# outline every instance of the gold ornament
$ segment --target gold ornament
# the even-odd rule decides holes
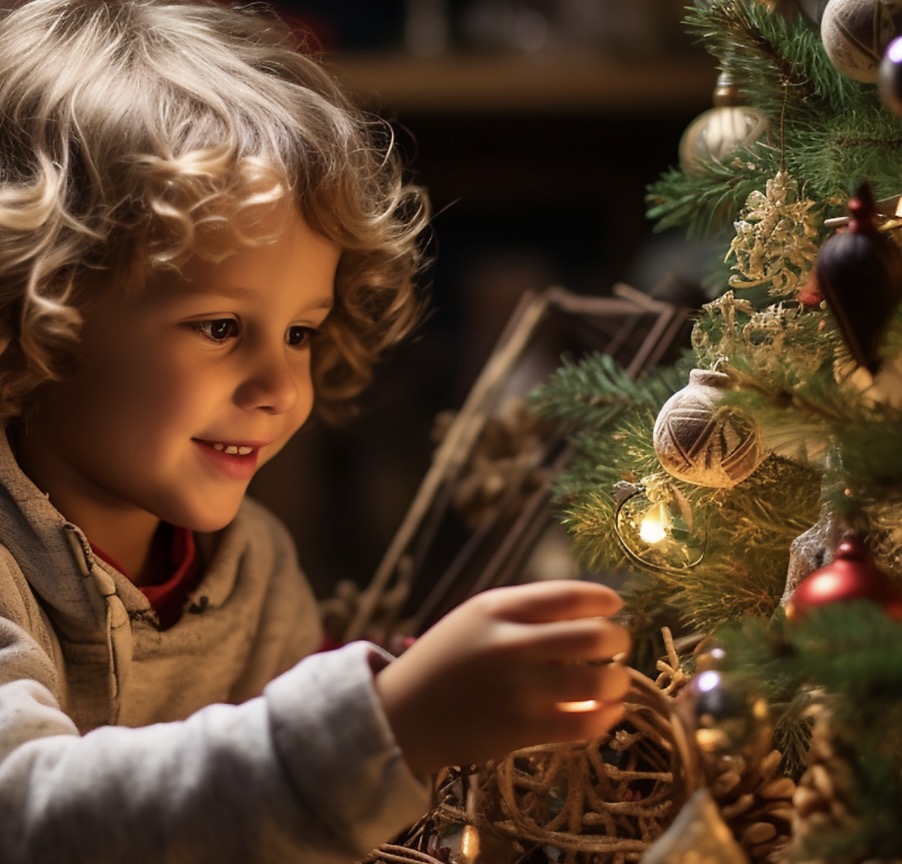
[[[736,234],[724,261],[736,258],[732,268],[737,273],[729,278],[729,286],[739,289],[768,285],[770,296],[791,297],[804,287],[818,255],[817,235],[820,218],[813,200],[801,198],[797,181],[782,168],[773,179],[767,181],[765,192],[755,191],[750,194],[739,219],[734,224]]]
[[[719,75],[713,98],[714,107],[705,112],[692,121],[683,134],[679,144],[679,159],[682,170],[688,174],[700,174],[705,172],[709,163],[722,163],[740,148],[747,148],[767,137],[770,124],[767,117],[759,110],[745,104],[731,74],[725,71]]]
[[[749,416],[733,407],[721,405],[723,396],[730,383],[730,378],[725,373],[696,369],[691,371],[688,385],[667,400],[658,415],[653,430],[654,447],[663,468],[674,477],[697,485],[715,488],[730,488],[750,476],[764,458],[760,432]]]

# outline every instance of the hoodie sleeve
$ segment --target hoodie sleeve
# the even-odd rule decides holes
[[[0,852],[3,864],[30,864],[34,862],[162,864],[265,862],[320,864],[352,862],[417,820],[428,807],[428,789],[411,774],[394,740],[373,688],[373,674],[392,658],[371,644],[360,642],[307,658],[272,682],[259,697],[237,706],[212,704],[183,721],[132,728],[104,726],[81,736],[54,696],[55,665],[29,634],[8,620],[0,619]]]

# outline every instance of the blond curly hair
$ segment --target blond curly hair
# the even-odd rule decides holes
[[[335,289],[336,301],[312,358],[318,409],[332,414],[370,380],[375,361],[409,332],[419,317],[416,278],[422,267],[428,204],[424,190],[406,180],[389,125],[355,108],[323,65],[276,16],[264,10],[173,0],[32,0],[9,12],[0,24],[0,421],[16,416],[33,388],[62,374],[76,356],[81,306],[105,290],[141,287],[152,269],[177,266],[193,254],[214,254],[224,234],[239,241],[243,214],[290,196],[311,226],[342,248]]]

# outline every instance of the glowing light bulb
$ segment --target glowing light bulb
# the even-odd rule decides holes
[[[651,505],[645,513],[640,524],[639,534],[642,540],[651,545],[655,545],[663,541],[669,536],[673,526],[672,518],[666,505],[662,502],[658,502]]]
[[[460,846],[461,860],[467,864],[472,864],[477,860],[480,850],[480,837],[476,828],[471,825],[466,825],[463,830]]]

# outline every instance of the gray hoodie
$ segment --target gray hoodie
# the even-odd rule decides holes
[[[225,531],[197,538],[205,572],[180,622],[161,632],[147,599],[128,579],[94,556],[82,532],[64,518],[18,468],[4,435],[0,434],[0,861],[4,864],[123,864],[302,862],[312,864],[353,861],[415,820],[428,808],[427,790],[408,770],[374,694],[373,673],[391,657],[363,641],[312,656],[321,638],[315,601],[296,563],[292,543],[281,523],[261,507],[248,500]]]

